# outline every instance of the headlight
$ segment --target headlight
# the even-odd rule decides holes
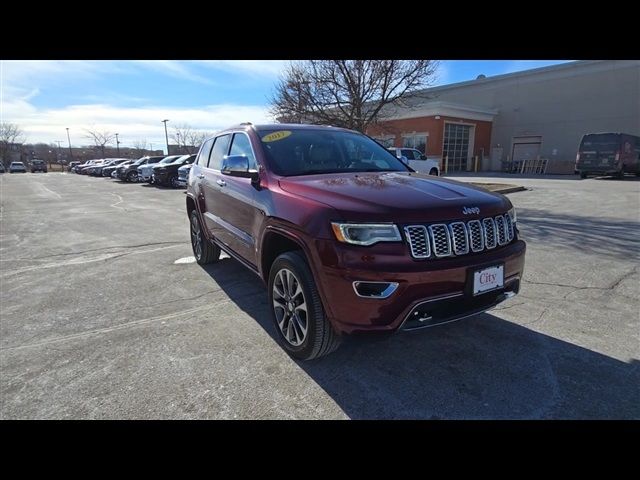
[[[512,207],[508,212],[508,214],[510,217],[513,224],[515,225],[517,221],[517,217],[515,207]]]
[[[389,241],[401,241],[401,237],[397,226],[393,224],[364,224],[338,223],[332,222],[332,228],[337,239],[342,242],[360,245],[371,245],[378,242]]]

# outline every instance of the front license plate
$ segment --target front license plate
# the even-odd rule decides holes
[[[490,267],[474,272],[473,294],[476,295],[503,287],[504,278],[503,275],[504,268],[502,264],[498,266]]]

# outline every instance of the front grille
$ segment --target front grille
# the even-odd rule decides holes
[[[508,214],[466,222],[458,221],[447,224],[417,225],[404,226],[404,231],[413,258],[422,259],[436,257],[460,256],[471,252],[475,253],[494,248],[499,245],[503,246],[511,242],[515,237],[515,227]]]

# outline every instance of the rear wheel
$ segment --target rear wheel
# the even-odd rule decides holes
[[[179,186],[178,183],[178,179],[177,175],[172,175],[169,180],[169,184],[172,188],[176,188]]]
[[[580,177],[581,179],[585,179],[587,178],[587,174],[583,172],[580,173]]]
[[[270,271],[268,286],[269,301],[273,320],[277,330],[280,343],[291,356],[303,360],[311,360],[328,354],[335,350],[341,343],[341,338],[335,331],[325,315],[317,288],[311,271],[303,255],[296,251],[284,253],[275,259]]]
[[[191,243],[194,256],[198,264],[203,265],[213,263],[219,260],[221,251],[219,247],[205,238],[196,210],[194,209],[191,213],[190,219]]]

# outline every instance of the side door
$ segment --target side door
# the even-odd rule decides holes
[[[198,204],[200,212],[204,213],[206,208],[204,192],[204,183],[206,180],[205,170],[208,164],[210,155],[213,145],[215,139],[212,138],[205,141],[199,150],[196,159],[188,177],[188,185]]]
[[[226,229],[224,241],[235,251],[252,264],[257,266],[256,251],[256,240],[258,224],[258,213],[255,202],[256,189],[252,184],[251,179],[228,175],[220,172],[220,212],[221,223]],[[242,155],[247,157],[250,170],[258,171],[255,155],[248,135],[243,132],[235,132],[232,137],[228,155]]]
[[[222,164],[223,157],[228,154],[231,138],[231,134],[226,133],[215,138],[208,161],[207,165],[202,167],[200,174],[201,178],[200,183],[202,191],[204,208],[202,209],[205,225],[211,235],[213,235],[217,240],[233,249],[230,244],[229,239],[229,232],[228,225],[224,225],[222,206],[223,201],[221,189],[227,185],[222,178],[220,171]]]
[[[407,163],[410,167],[419,172],[424,172],[425,165],[424,162],[419,160],[419,156],[416,155],[417,152],[415,150],[407,148],[403,148],[401,151],[401,156],[407,157]]]

